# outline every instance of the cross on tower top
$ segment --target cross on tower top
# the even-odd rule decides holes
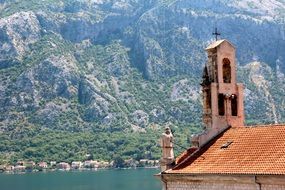
[[[222,35],[221,34],[220,32],[219,34],[217,27],[215,28],[215,32],[212,33],[212,35],[215,35],[216,41],[218,40],[218,36]]]

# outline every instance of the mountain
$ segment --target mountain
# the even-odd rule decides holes
[[[200,80],[203,66],[206,60],[206,55],[203,49],[213,40],[212,32],[216,26],[222,34],[222,38],[227,38],[236,46],[239,77],[239,81],[245,83],[245,105],[248,124],[284,122],[285,114],[284,82],[285,62],[285,1],[277,0],[236,0],[229,2],[225,0],[102,0],[0,0],[0,136],[1,142],[0,149],[2,162],[14,162],[19,159],[44,160],[69,160],[84,159],[85,154],[92,154],[95,159],[110,160],[116,156],[139,159],[143,158],[158,159],[161,151],[156,147],[159,136],[165,125],[171,126],[175,131],[177,143],[187,147],[189,136],[201,130],[201,114]],[[177,152],[182,151],[177,147]]]

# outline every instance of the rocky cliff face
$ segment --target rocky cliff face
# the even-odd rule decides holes
[[[5,18],[0,18],[0,36],[1,40],[0,45],[0,68],[2,69],[7,67],[14,66],[16,62],[20,62],[23,57],[29,50],[29,45],[39,40],[40,36],[40,31],[41,29],[38,21],[36,15],[32,12],[19,12]]]
[[[246,84],[246,103],[247,123],[272,122],[285,122],[284,101],[285,44],[284,33],[284,18],[285,2],[274,0],[244,0],[240,1],[208,0],[168,0],[141,0],[103,1],[99,0],[45,1],[15,1],[0,1],[0,132],[17,138],[35,129],[40,130],[50,129],[69,132],[141,132],[157,129],[164,125],[175,125],[181,128],[201,122],[201,103],[199,82],[206,57],[203,48],[213,40],[212,32],[214,27],[218,27],[223,37],[233,42],[237,49],[237,61],[239,65],[239,81]]]

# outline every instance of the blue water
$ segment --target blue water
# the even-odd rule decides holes
[[[37,173],[17,174],[0,174],[0,190],[161,190],[161,186],[160,181],[152,175],[159,173],[159,170],[155,169],[128,169],[126,170],[108,170],[88,171],[58,172]]]

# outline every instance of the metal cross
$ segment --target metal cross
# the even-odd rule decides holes
[[[219,34],[217,27],[215,28],[215,32],[211,34],[214,35],[215,35],[216,41],[218,40],[218,36],[222,35],[221,34],[220,32]]]

